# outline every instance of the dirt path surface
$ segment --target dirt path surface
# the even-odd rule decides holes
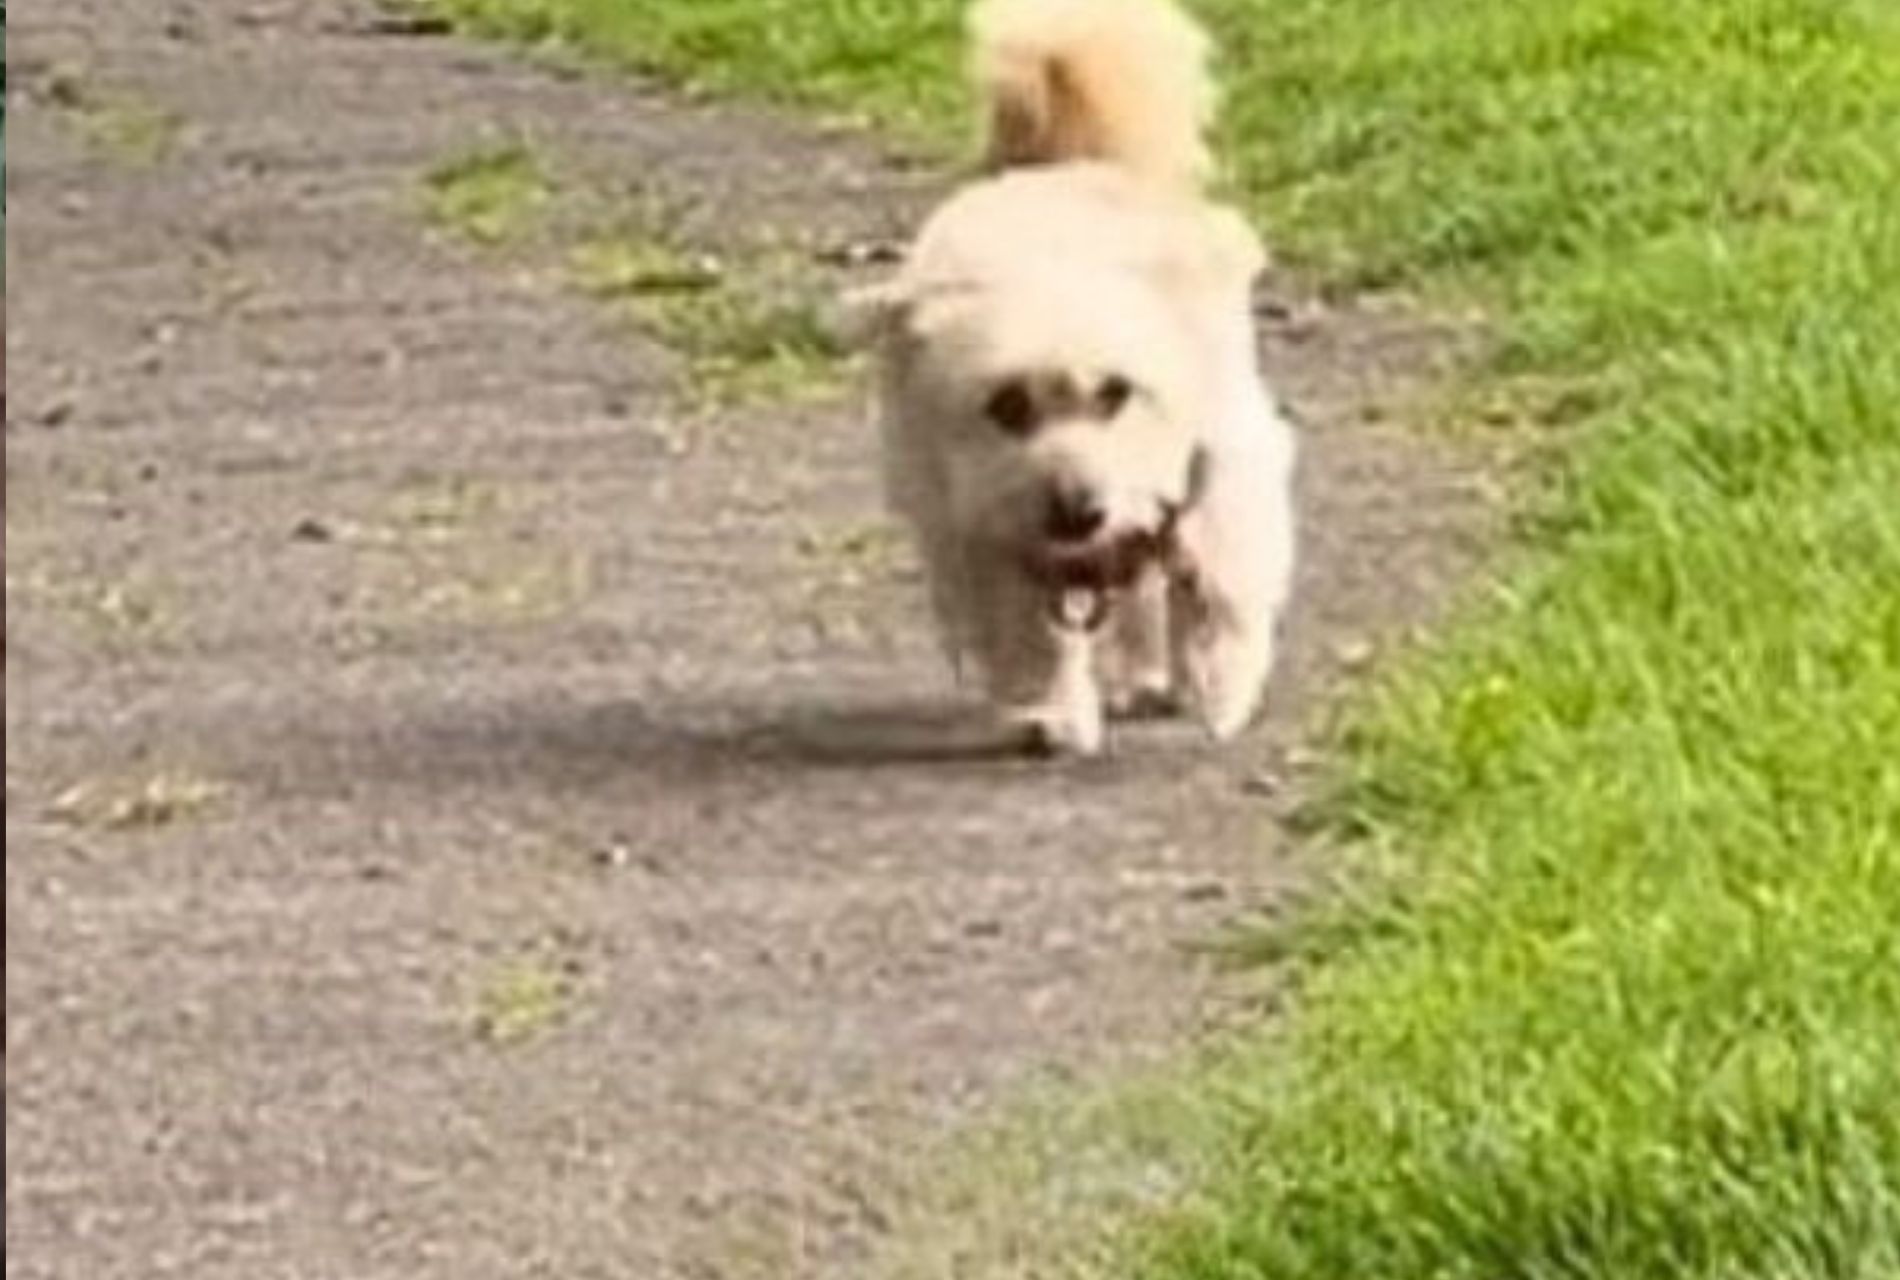
[[[750,411],[680,428],[667,358],[540,273],[514,270],[426,233],[412,199],[426,170],[500,126],[833,241],[903,228],[933,181],[857,146],[754,115],[679,106],[624,84],[557,74],[460,41],[374,34],[367,11],[330,0],[46,0],[16,7],[9,35],[6,978],[7,1276],[81,1279],[837,1275],[883,1231],[897,1171],[1033,1076],[1109,1068],[1181,1040],[1221,1007],[1222,982],[1180,945],[1281,890],[1289,873],[1262,797],[1306,706],[1368,636],[1416,615],[1469,552],[1474,505],[1458,471],[1367,419],[1443,347],[1431,331],[1373,311],[1295,308],[1268,336],[1285,393],[1308,422],[1306,586],[1271,725],[1221,754],[1171,726],[1137,727],[1102,763],[1045,766],[956,751],[958,709],[904,563],[859,554],[879,517],[866,427],[852,406]]]

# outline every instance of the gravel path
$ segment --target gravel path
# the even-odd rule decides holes
[[[1140,727],[1108,761],[1047,767],[964,750],[958,701],[926,632],[915,576],[883,540],[864,415],[847,403],[679,421],[672,360],[551,279],[432,237],[414,211],[421,175],[500,128],[828,241],[899,233],[941,177],[774,117],[695,106],[445,38],[395,38],[341,0],[43,0],[16,7],[8,42],[6,1133],[7,1276],[86,1279],[828,1276],[866,1253],[886,1224],[897,1173],[1031,1078],[1135,1062],[1202,1029],[1232,996],[1181,944],[1285,890],[1293,872],[1266,798],[1306,709],[1376,635],[1420,616],[1480,541],[1470,476],[1375,418],[1445,353],[1444,335],[1390,312],[1283,299],[1266,339],[1283,387],[1310,428],[1305,488],[1311,531],[1301,609],[1271,724],[1220,754],[1170,726]]]

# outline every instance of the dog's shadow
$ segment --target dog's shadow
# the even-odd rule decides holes
[[[974,708],[944,703],[896,702],[840,708],[833,706],[786,707],[757,725],[746,740],[749,748],[758,755],[784,764],[821,768],[865,769],[1021,763],[1032,756],[1019,735],[1011,735]]]
[[[395,788],[451,793],[469,788],[576,793],[647,787],[705,790],[797,773],[885,775],[909,771],[941,776],[1012,778],[1054,771],[1078,783],[1123,780],[1168,758],[1178,767],[1203,738],[1186,722],[1117,726],[1109,754],[1084,760],[1043,758],[972,703],[949,700],[828,701],[666,700],[535,698],[519,696],[380,708],[374,717],[344,713],[275,737],[279,749],[257,755],[253,767],[276,787],[331,795]]]
[[[400,787],[448,792],[470,787],[568,792],[609,789],[643,782],[664,787],[710,787],[725,781],[796,772],[900,772],[1011,774],[1054,767],[1084,777],[1117,775],[1132,765],[1125,751],[1086,761],[1042,759],[975,706],[954,701],[775,702],[595,700],[515,697],[382,707],[372,716],[343,714],[275,735],[277,749],[254,758],[253,768],[279,787],[329,793]]]

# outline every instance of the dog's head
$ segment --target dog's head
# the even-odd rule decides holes
[[[1139,277],[1066,271],[1054,266],[1001,281],[894,284],[859,299],[861,322],[883,354],[891,407],[910,431],[928,433],[941,467],[947,517],[963,536],[991,545],[1055,586],[1114,586],[1129,579],[1187,500],[1207,407],[1207,367],[1189,315]]]

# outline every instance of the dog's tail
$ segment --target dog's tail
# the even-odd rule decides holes
[[[1109,162],[1163,186],[1192,189],[1199,185],[1209,162],[1203,136],[1212,105],[1204,32],[1170,0],[981,0],[970,16],[973,76],[987,115],[987,162],[994,169],[1089,159]]]

